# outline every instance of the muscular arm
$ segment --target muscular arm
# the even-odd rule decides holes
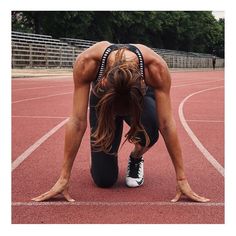
[[[87,115],[88,105],[90,86],[91,81],[93,80],[96,74],[97,70],[97,64],[96,60],[91,59],[91,57],[88,53],[80,55],[75,63],[73,71],[74,88],[73,103],[73,107],[72,114],[66,126],[65,134],[64,157],[63,167],[61,173],[61,178],[69,179],[72,167],[83,137],[87,127]]]
[[[87,127],[87,115],[88,99],[90,87],[90,84],[79,81],[75,83],[73,99],[73,112],[71,117],[66,125],[65,133],[64,150],[64,158],[63,167],[61,173],[61,177],[68,179],[69,179],[73,163],[81,143],[82,139]],[[74,77],[75,80],[78,79],[75,75]]]
[[[161,133],[163,137],[168,151],[173,163],[175,170],[177,179],[185,179],[184,169],[181,149],[177,133],[176,124],[173,115],[171,105],[170,91],[171,83],[171,79],[169,71],[167,65],[163,60],[159,62],[153,62],[153,65],[150,66],[149,72],[152,79],[153,86],[155,89],[156,104],[157,114],[159,124],[159,128]]]
[[[163,137],[168,151],[175,169],[177,182],[176,195],[172,202],[175,202],[179,200],[182,194],[187,196],[194,201],[205,202],[210,201],[207,198],[200,196],[193,191],[190,186],[185,175],[182,154],[180,144],[177,133],[176,124],[172,112],[170,94],[171,80],[169,70],[164,60],[159,57],[150,64],[148,70],[150,78],[150,82],[155,89],[156,107],[159,126],[160,131]]]
[[[77,59],[74,65],[73,72],[74,87],[73,102],[73,107],[72,114],[69,120],[66,125],[65,136],[64,153],[64,157],[62,169],[58,180],[55,184],[49,191],[44,193],[37,197],[31,200],[38,201],[43,201],[51,198],[55,196],[61,192],[68,201],[74,201],[70,196],[68,191],[69,185],[69,181],[74,160],[78,151],[87,126],[87,115],[88,105],[90,86],[91,81],[95,79],[96,73],[97,73],[98,61],[100,57],[102,48],[101,45],[95,45],[90,48],[80,55]]]

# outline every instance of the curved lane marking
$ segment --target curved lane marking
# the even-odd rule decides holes
[[[220,87],[215,87],[198,91],[191,94],[184,98],[179,106],[179,110],[178,111],[180,120],[185,130],[192,140],[197,147],[202,153],[204,156],[219,173],[224,177],[224,169],[216,160],[208,151],[199,140],[193,132],[187,123],[183,112],[183,107],[186,101],[191,97],[197,94],[225,87],[223,86],[218,86]]]
[[[70,86],[71,87],[70,83],[69,85],[64,85],[60,86],[56,85],[54,86],[53,84],[53,86],[35,87],[22,88],[18,88],[14,89],[13,87],[12,91],[19,91],[32,90],[41,89],[45,89],[43,88],[47,89],[50,88],[48,89],[53,88],[60,88],[69,87]]]
[[[210,81],[199,82],[193,83],[184,83],[182,84],[170,86],[173,88],[175,88],[182,87],[192,85],[199,85],[204,84],[211,83],[215,82],[213,83],[225,80],[223,79],[216,79],[218,80]]]
[[[67,92],[65,93],[61,93],[57,94],[49,95],[38,97],[29,98],[20,100],[12,101],[12,104],[16,104],[17,103],[29,101],[43,99],[57,96],[70,94],[74,92]],[[182,87],[192,85],[199,85],[203,84],[210,83],[218,81],[223,81],[221,80],[218,80],[214,81],[208,81],[197,83],[189,83],[185,84],[177,85],[172,86],[172,88]]]
[[[48,98],[58,96],[70,94],[74,93],[72,92],[65,92],[67,93],[62,93],[50,95],[38,97],[31,98],[25,99],[14,101],[11,103],[14,104],[22,102],[36,100]]]
[[[61,122],[44,135],[39,139],[25,151],[19,156],[16,159],[12,164],[12,171],[14,171],[23,161],[29,157],[31,153],[32,153],[43,143],[58,130],[70,119],[68,118],[67,118]]]

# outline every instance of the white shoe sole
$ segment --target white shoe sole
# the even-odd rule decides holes
[[[142,186],[144,182],[144,178],[141,179],[141,181],[139,181],[133,178],[127,177],[126,180],[126,186],[132,188],[134,188]]]

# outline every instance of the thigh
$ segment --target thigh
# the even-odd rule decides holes
[[[109,156],[115,156],[117,155],[113,153],[117,153],[120,143],[122,135],[123,127],[123,118],[118,116],[117,116],[115,120],[115,137],[112,143],[111,151],[108,153],[110,153]],[[98,121],[96,111],[96,106],[99,100],[93,93],[91,93],[90,98],[89,116],[90,124],[90,130],[91,134],[96,130]],[[92,153],[93,151],[91,147]],[[110,115],[109,113],[108,115]],[[90,141],[92,141],[91,139]]]
[[[139,132],[137,136],[140,140],[139,144],[142,146],[150,147],[157,142],[158,138],[159,138],[158,125],[156,110],[156,106],[154,93],[153,89],[149,88],[148,89],[146,95],[144,96],[143,111],[141,117],[141,122],[143,126],[146,133],[146,135],[145,136],[144,132]],[[127,117],[125,119],[126,123],[130,124],[130,119],[131,118]]]
[[[116,124],[115,136],[110,153],[106,153],[101,151],[94,151],[91,145],[91,171],[92,177],[95,183],[100,187],[109,187],[113,185],[116,181],[118,176],[118,167],[117,154],[119,147],[122,135],[123,125],[123,120],[120,118],[116,118],[115,122]],[[98,97],[97,99],[93,94],[91,94],[90,99],[90,122],[91,134],[95,130],[97,126],[96,105],[98,101]],[[90,142],[92,141],[91,139]]]

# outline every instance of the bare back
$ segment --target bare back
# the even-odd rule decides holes
[[[95,80],[97,75],[102,56],[106,48],[112,44],[107,41],[103,41],[98,43],[97,43],[91,47],[80,54],[77,59],[74,66],[74,73],[77,73],[79,69],[81,74],[88,74],[85,77],[86,81],[83,81],[89,83]],[[145,76],[144,81],[145,79],[146,84],[152,87],[159,87],[158,84],[163,82],[158,72],[159,70],[160,74],[167,66],[164,60],[157,54],[151,49],[141,44],[132,44],[140,50],[144,58]],[[134,52],[127,50],[124,53],[124,55],[128,61],[136,61],[138,64],[138,59]],[[116,51],[114,51],[109,55],[107,63],[112,64],[115,57]],[[153,77],[153,73],[155,73],[155,80]]]

